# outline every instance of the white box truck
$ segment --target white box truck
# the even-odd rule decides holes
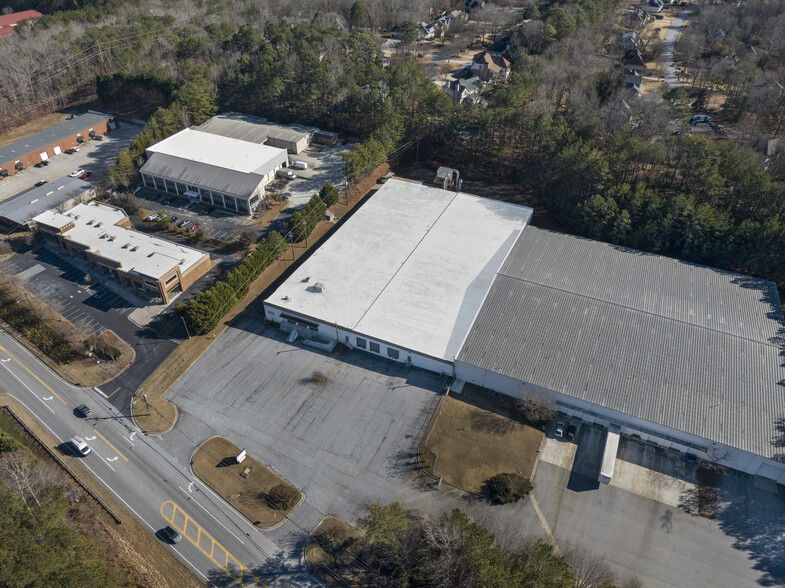
[[[620,429],[616,427],[611,427],[608,431],[602,462],[601,469],[598,481],[602,483],[609,484],[612,478],[614,472],[616,457],[617,457],[620,438]]]
[[[300,170],[304,170],[308,168],[308,164],[306,162],[302,161],[294,161],[291,165],[292,168]]]

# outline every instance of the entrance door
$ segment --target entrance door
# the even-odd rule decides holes
[[[41,152],[40,155],[41,161],[45,161],[49,159],[49,156],[47,152]]]
[[[54,149],[54,154],[57,155],[62,153],[60,146],[55,146]]]

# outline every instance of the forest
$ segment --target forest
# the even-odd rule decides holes
[[[279,122],[294,121],[336,131],[357,143],[345,159],[352,179],[402,146],[417,140],[419,159],[457,168],[468,179],[517,185],[524,201],[546,212],[549,226],[601,240],[785,282],[782,251],[785,198],[785,150],[767,155],[768,140],[782,134],[785,109],[782,71],[785,44],[776,32],[785,12],[784,1],[697,5],[693,24],[680,40],[688,74],[694,77],[694,90],[628,98],[620,64],[600,48],[617,21],[620,4],[607,0],[531,1],[505,24],[513,57],[511,78],[488,93],[486,106],[456,104],[432,82],[425,67],[407,56],[382,66],[379,34],[398,22],[428,20],[433,9],[454,7],[448,2],[392,3],[387,0],[206,1],[116,3],[110,0],[63,3],[53,0],[49,15],[20,31],[2,51],[20,51],[0,85],[0,115],[5,121],[58,107],[94,92],[107,104],[144,103],[161,108],[109,175],[115,185],[128,185],[146,145],[218,111],[233,110],[262,115]],[[724,121],[739,131],[726,138],[673,132],[674,124],[713,104]]]

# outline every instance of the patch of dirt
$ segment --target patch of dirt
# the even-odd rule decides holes
[[[261,228],[265,227],[271,223],[286,206],[289,200],[285,198],[281,200],[270,200],[271,205],[270,209],[264,211],[262,215],[251,222],[249,226],[256,228]]]
[[[21,139],[50,128],[68,119],[68,115],[60,113],[54,113],[39,116],[34,120],[28,123],[3,133],[0,139],[0,147],[3,147]]]
[[[63,456],[63,461],[105,501],[124,522],[118,526],[108,513],[82,489],[79,502],[74,504],[68,513],[67,523],[84,531],[98,546],[100,556],[106,563],[108,568],[126,579],[134,586],[149,588],[196,588],[205,586],[159,541],[152,536],[132,515],[123,508],[105,488],[93,480],[90,474],[75,457]],[[73,480],[9,414],[2,412],[2,428],[6,429],[10,425],[16,428],[15,436],[31,448],[41,461],[62,474],[62,482],[73,485]],[[60,444],[12,398],[0,394],[0,403],[11,405],[14,411],[39,438],[51,448]]]
[[[266,528],[278,525],[288,517],[304,499],[304,495],[292,485],[249,455],[239,464],[234,459],[242,450],[226,439],[219,437],[214,437],[204,442],[195,452],[192,463],[194,471],[199,478],[218,494],[231,504],[256,526]],[[270,507],[269,498],[271,489],[279,485],[288,486],[300,495],[295,505],[286,510],[278,510]]]

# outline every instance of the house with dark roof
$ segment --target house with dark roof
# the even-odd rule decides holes
[[[485,83],[499,79],[498,80],[505,81],[509,76],[511,69],[510,61],[505,57],[499,53],[492,53],[489,51],[484,51],[475,55],[471,68],[472,72],[480,78]]]

